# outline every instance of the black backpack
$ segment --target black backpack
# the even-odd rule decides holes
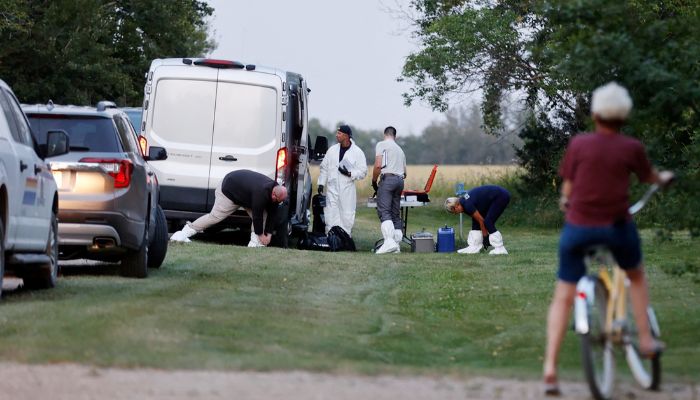
[[[327,235],[327,239],[329,248],[329,251],[356,251],[356,247],[353,240],[345,230],[338,226],[333,226],[329,231]]]

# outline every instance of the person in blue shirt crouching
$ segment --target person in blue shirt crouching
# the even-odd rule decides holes
[[[458,250],[460,254],[476,254],[483,248],[485,243],[489,243],[494,247],[488,254],[508,254],[503,242],[502,234],[497,230],[495,223],[508,205],[510,200],[510,193],[505,189],[496,185],[483,185],[485,186],[474,187],[461,197],[451,197],[446,199],[444,206],[447,211],[454,214],[467,213],[472,219],[472,228],[467,237],[468,247]]]

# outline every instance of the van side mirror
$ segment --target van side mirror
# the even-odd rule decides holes
[[[316,141],[314,147],[314,151],[313,158],[319,161],[323,159],[328,149],[328,139],[324,136],[317,136]]]
[[[39,145],[40,153],[41,159],[66,154],[70,151],[69,136],[64,130],[53,130],[47,132],[47,143],[45,144]]]
[[[167,151],[164,147],[152,146],[149,148],[148,155],[144,158],[148,161],[156,161],[163,160],[167,159],[168,155],[167,156]]]

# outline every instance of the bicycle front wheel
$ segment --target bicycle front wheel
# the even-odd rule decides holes
[[[649,359],[642,358],[639,353],[638,336],[638,331],[632,315],[628,315],[627,319],[629,328],[627,334],[627,340],[625,340],[625,348],[626,360],[635,379],[644,389],[651,390],[659,390],[661,379],[661,363],[659,354]],[[660,334],[657,320],[653,310],[650,306],[647,311],[653,338],[658,338]],[[628,310],[630,310],[629,298],[628,300]]]
[[[589,298],[587,310],[589,328],[588,333],[580,335],[582,355],[582,361],[587,382],[593,397],[598,400],[607,400],[612,397],[615,365],[613,349],[613,343],[605,331],[605,322],[607,311],[608,292],[603,283],[596,277],[586,277],[594,282],[593,299]]]

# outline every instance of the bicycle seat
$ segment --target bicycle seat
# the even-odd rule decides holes
[[[588,247],[584,249],[584,261],[588,264],[592,263],[601,264],[605,264],[612,265],[614,261],[612,254],[608,246],[603,244],[596,244]]]

